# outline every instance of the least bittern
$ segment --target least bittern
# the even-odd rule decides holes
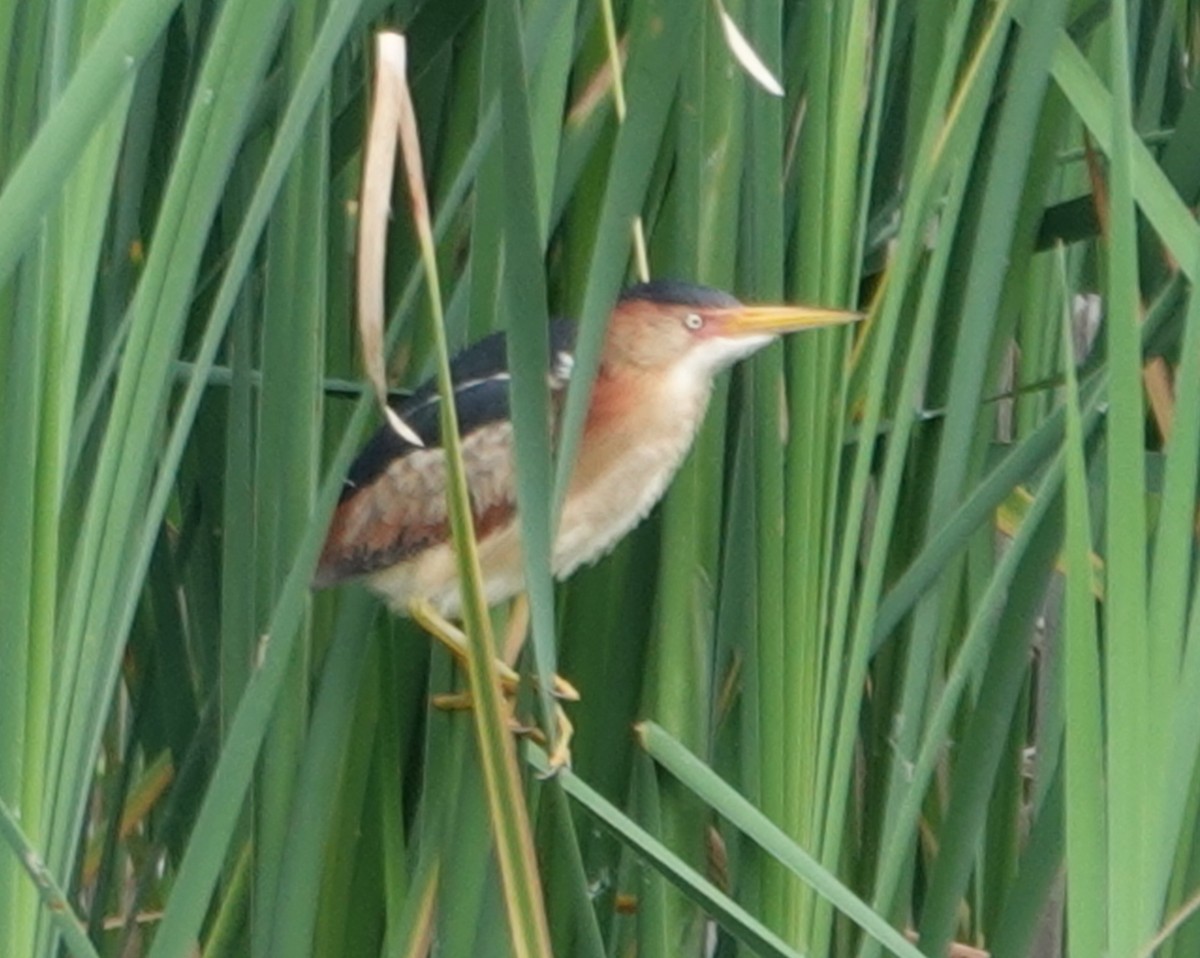
[[[553,544],[552,571],[560,579],[607,553],[658,501],[683,460],[704,417],[715,375],[785,332],[851,322],[858,314],[835,310],[787,306],[747,306],[718,290],[676,282],[651,282],[624,292],[610,316],[580,445]],[[440,397],[435,383],[429,381],[396,409],[425,445],[412,445],[387,424],[380,428],[351,467],[321,555],[314,584],[317,588],[360,577],[397,611],[413,613],[429,631],[463,656],[463,639],[441,616],[457,615],[461,602],[446,499],[446,463],[440,435]],[[450,364],[486,600],[494,605],[522,591],[524,583],[516,494],[505,339],[497,332],[464,351]],[[574,325],[561,319],[549,325],[551,418],[557,423],[573,367]],[[567,762],[570,726],[560,709],[555,766]],[[570,699],[575,691],[556,677],[556,693]]]
[[[552,569],[558,579],[606,554],[659,500],[687,452],[702,421],[716,373],[767,345],[778,334],[854,321],[858,314],[837,310],[791,306],[746,306],[724,292],[691,284],[658,281],[625,290],[611,314],[579,450],[553,546]],[[439,395],[435,383],[429,381],[396,409],[421,438],[423,447],[409,443],[387,424],[380,428],[351,467],[321,555],[314,584],[318,588],[359,577],[398,611],[408,611],[416,600],[426,601],[446,617],[460,609],[459,587],[447,513],[445,456],[440,439]],[[509,414],[509,375],[503,333],[495,333],[462,352],[450,366],[487,602],[496,604],[522,591],[524,581],[513,464],[513,430]],[[558,319],[549,326],[551,406],[561,410],[573,365],[574,325]]]

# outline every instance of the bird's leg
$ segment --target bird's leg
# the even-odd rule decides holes
[[[443,616],[426,599],[418,598],[411,601],[408,608],[411,618],[427,632],[436,639],[465,667],[468,655],[467,637],[460,629]],[[519,682],[519,677],[513,669],[498,658],[495,663],[499,675],[501,686],[507,694],[513,694]]]
[[[528,597],[526,593],[519,593],[511,602],[511,612],[505,634],[503,660],[510,668],[514,667],[523,649],[529,634],[530,620]],[[555,697],[567,701],[579,701],[581,695],[570,682],[556,673],[553,677],[553,693]]]
[[[523,592],[517,594],[509,604],[509,613],[503,645],[503,659],[510,667],[514,667],[524,647],[530,626],[530,608],[527,594]]]
[[[468,651],[466,635],[437,611],[426,599],[413,599],[409,605],[409,614],[423,629],[443,644],[465,668]],[[554,719],[556,728],[555,747],[550,756],[550,766],[552,771],[570,764],[569,744],[573,734],[573,727],[561,705],[556,702],[554,708]],[[507,661],[497,659],[495,663],[503,691],[510,699],[514,697],[521,678]],[[473,703],[469,692],[434,696],[434,704],[440,708],[459,709],[472,707]],[[518,641],[514,640],[514,630],[510,629],[506,644],[506,654],[512,654],[514,662],[521,649],[528,626],[527,602],[525,616],[518,611],[516,616],[518,624],[524,623]],[[556,674],[553,680],[553,694],[556,699],[574,701],[579,699],[579,693],[571,684]],[[544,739],[539,729],[519,723],[514,716],[511,722],[514,732]]]
[[[528,637],[530,626],[530,612],[527,594],[519,593],[513,601],[504,643],[504,660],[510,667],[515,665]],[[571,761],[570,744],[575,729],[561,706],[557,701],[554,705],[555,745],[549,757],[550,775],[563,767],[569,767]],[[553,678],[556,698],[578,701],[580,696],[573,686],[556,673]],[[542,744],[546,744],[539,730],[535,730]]]
[[[468,653],[467,638],[461,630],[438,612],[427,600],[418,598],[411,601],[408,608],[410,616],[427,632],[443,644],[458,661],[465,666]],[[496,665],[503,691],[510,695],[515,693],[521,678],[507,662],[497,658]],[[552,693],[555,697],[567,701],[577,701],[580,697],[578,692],[568,681],[555,674]]]

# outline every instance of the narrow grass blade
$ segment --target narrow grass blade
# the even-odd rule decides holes
[[[398,131],[430,301],[442,419],[442,434],[446,454],[449,504],[469,646],[468,669],[476,729],[514,950],[519,958],[550,955],[549,936],[531,830],[496,669],[496,649],[483,593],[482,574],[473,532],[472,510],[462,458],[453,385],[450,373],[435,249],[424,182],[415,114],[406,81],[401,94],[405,97]],[[385,33],[379,37],[381,61],[387,46],[399,47],[391,62],[404,64],[403,38]]]
[[[537,688],[543,723],[553,752],[558,743],[552,685],[557,666],[551,562],[553,474],[551,468],[549,428],[552,422],[547,375],[553,361],[548,346],[547,294],[544,267],[545,233],[540,217],[537,184],[537,167],[552,168],[556,156],[535,156],[519,2],[506,0],[492,11],[499,20],[498,41],[502,50],[501,79],[504,237],[503,287],[509,318],[508,359],[512,374],[511,403],[521,542],[530,607]]]
[[[374,637],[369,625],[375,611],[361,594],[358,602],[343,604],[339,624],[325,662],[312,711],[312,719],[296,771],[296,782],[288,797],[295,796],[281,853],[272,907],[260,910],[267,925],[267,953],[282,958],[293,958],[312,953],[324,854],[334,820],[338,790],[333,784],[340,781],[350,750],[365,744],[352,740],[351,730],[367,660],[369,641]]]
[[[432,942],[440,863],[429,859],[423,861],[414,878],[403,915],[389,925],[388,932],[382,951],[383,958],[425,958],[429,953]]]
[[[1091,524],[1083,422],[1080,410],[1078,384],[1074,361],[1067,362],[1065,461],[1066,465],[1066,560],[1063,688],[1065,721],[1065,820],[1067,871],[1067,929],[1072,957],[1107,953],[1107,845],[1101,667],[1098,651],[1095,604],[1091,590]],[[1064,310],[1063,331],[1066,353],[1073,360],[1069,310]]]
[[[88,938],[85,927],[76,915],[62,886],[48,869],[43,859],[27,840],[10,808],[0,801],[0,834],[20,863],[36,887],[53,925],[62,936],[63,941],[74,958],[99,958],[99,954]]]
[[[922,958],[922,953],[817,861],[690,752],[658,726],[648,722],[638,726],[639,739],[650,755],[706,803],[750,837],[765,851],[781,863],[893,953],[902,958]]]
[[[1106,766],[1108,826],[1108,946],[1113,954],[1132,954],[1153,931],[1155,912],[1148,898],[1150,844],[1144,839],[1156,816],[1150,796],[1161,794],[1162,752],[1165,743],[1162,711],[1153,707],[1150,682],[1155,651],[1148,639],[1146,537],[1142,363],[1139,329],[1141,323],[1134,188],[1131,69],[1129,62],[1128,4],[1114,0],[1110,21],[1111,115],[1109,232],[1106,262],[1106,328],[1110,374],[1110,404],[1107,421],[1107,459],[1105,633]]]
[[[979,691],[969,718],[959,736],[950,788],[950,797],[939,832],[939,853],[931,870],[919,928],[921,945],[929,954],[939,954],[954,937],[959,910],[967,893],[979,843],[987,825],[992,793],[1025,683],[1034,628],[1044,597],[1045,584],[1054,558],[1061,546],[1061,470],[1053,471],[1038,490],[1039,508],[1031,513],[1022,529],[1022,537],[1000,563],[975,614],[978,623],[991,613],[993,620],[983,629],[1007,640],[985,644],[986,669],[974,677]],[[929,737],[921,748],[944,748],[945,738]]]
[[[562,770],[556,778],[566,793],[578,802],[602,824],[653,866],[666,878],[713,915],[740,940],[757,953],[768,958],[799,958],[801,953],[791,947],[728,897],[656,839],[569,770]],[[524,750],[524,759],[541,774],[549,771],[548,759],[543,751],[528,742]],[[920,958],[919,953],[913,952],[910,958]]]

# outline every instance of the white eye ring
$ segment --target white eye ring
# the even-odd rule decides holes
[[[703,318],[698,313],[689,313],[684,316],[683,323],[689,330],[696,331],[701,329],[704,324]]]

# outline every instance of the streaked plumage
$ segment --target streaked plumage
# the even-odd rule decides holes
[[[686,284],[657,282],[633,287],[622,296],[610,322],[578,457],[554,545],[553,572],[559,579],[608,552],[656,504],[689,449],[706,407],[715,373],[772,340],[776,324],[828,325],[854,316],[830,311],[745,307],[721,291]],[[375,434],[351,468],[322,553],[314,585],[320,587],[361,576],[399,612],[416,596],[426,599],[447,616],[459,612],[459,596],[445,501],[445,472],[436,384],[426,383],[396,409],[426,444],[424,448],[411,445],[386,425]],[[509,412],[509,383],[503,334],[493,334],[461,353],[451,365],[464,456],[488,602],[495,604],[523,588]],[[551,366],[548,375],[555,427],[572,367],[574,325],[558,319],[549,328]]]

